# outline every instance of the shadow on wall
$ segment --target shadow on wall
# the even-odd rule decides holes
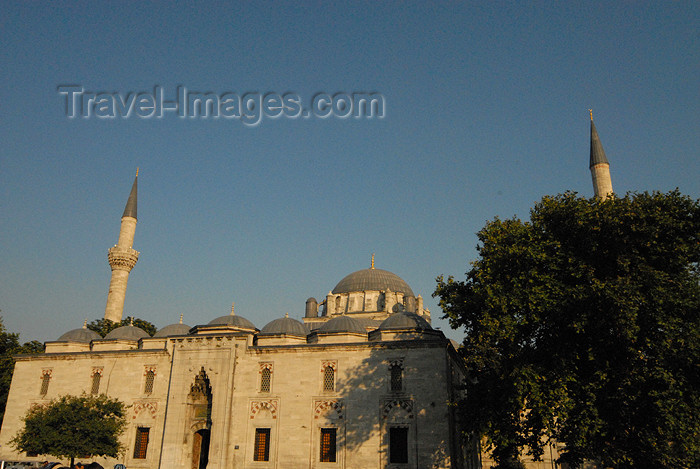
[[[447,363],[444,347],[403,348],[398,341],[390,348],[377,346],[359,365],[346,370],[336,378],[334,391],[326,390],[327,398],[314,402],[314,433],[321,436],[313,451],[323,457],[324,432],[334,431],[337,447],[356,453],[353,458],[372,458],[375,465],[378,448],[382,467],[395,463],[424,468],[461,467],[463,441],[454,429],[454,420],[447,402],[452,394],[447,387],[452,385],[445,375]],[[450,465],[450,437],[456,448]]]

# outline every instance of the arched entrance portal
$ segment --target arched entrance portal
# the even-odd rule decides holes
[[[186,448],[191,449],[190,458],[191,462],[190,469],[206,469],[208,463],[209,455],[211,421],[212,389],[205,369],[202,367],[190,388],[190,392],[188,395],[187,416],[188,439],[191,438],[190,443],[186,444]]]
[[[206,469],[208,461],[210,431],[207,429],[203,429],[194,433],[193,438],[192,462],[191,469]]]

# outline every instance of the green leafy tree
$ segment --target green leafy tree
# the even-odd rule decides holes
[[[118,400],[110,398],[105,395],[85,395],[79,396],[62,396],[45,405],[36,405],[29,410],[23,419],[24,427],[10,442],[21,452],[51,455],[60,458],[70,458],[73,468],[74,458],[86,455],[109,457],[117,457],[123,448],[119,441],[119,437],[126,428],[126,406]]]
[[[19,334],[7,332],[3,323],[2,318],[0,318],[0,422],[2,422],[11,383],[15,362],[13,356],[17,354],[30,353],[41,353],[44,349],[43,345],[37,341],[28,342],[20,345],[19,340]]]
[[[605,468],[700,468],[700,202],[676,192],[635,194],[603,200],[581,198],[572,193],[543,198],[530,212],[530,221],[493,219],[479,233],[478,257],[463,282],[439,277],[435,295],[453,328],[465,327],[466,335],[462,349],[471,377],[465,384],[467,397],[458,405],[470,430],[484,437],[501,468],[513,465],[526,446],[534,457],[542,456],[544,446],[551,438],[566,445],[560,460],[575,467],[585,460],[597,461]]]
[[[133,326],[139,327],[152,336],[157,332],[157,328],[151,323],[141,319],[129,316],[119,322],[114,322],[108,319],[101,319],[95,320],[87,324],[87,328],[96,332],[102,337],[105,337],[108,333],[117,328],[122,326],[129,325],[133,322]]]

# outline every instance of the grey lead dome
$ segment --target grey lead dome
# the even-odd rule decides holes
[[[140,338],[149,337],[149,334],[142,329],[138,327],[130,325],[126,325],[117,328],[108,333],[105,337],[105,339],[112,339],[135,340],[139,340]]]
[[[88,343],[96,339],[101,339],[101,336],[96,332],[86,328],[79,328],[67,332],[62,335],[58,338],[58,341],[78,342],[83,343]]]
[[[235,315],[230,314],[215,319],[209,322],[208,325],[220,325],[237,327],[242,329],[246,329],[255,330],[256,328],[254,324],[250,321],[243,317]]]
[[[288,317],[276,319],[264,326],[259,335],[273,335],[284,334],[305,337],[310,332],[307,326],[299,321]]]
[[[394,292],[400,292],[407,296],[415,296],[411,288],[405,281],[395,274],[386,270],[370,268],[354,272],[348,275],[341,280],[332,291],[333,294],[363,291],[385,291],[389,289]]]
[[[354,333],[367,334],[366,330],[358,320],[348,316],[342,315],[343,316],[338,316],[331,319],[318,328],[318,332],[331,333]]]
[[[191,327],[185,324],[178,323],[166,326],[155,333],[153,337],[168,337],[173,336],[188,335]]]
[[[432,330],[432,328],[428,322],[422,317],[412,312],[403,312],[399,313],[395,313],[382,322],[379,327],[380,330],[412,329],[423,330]]]

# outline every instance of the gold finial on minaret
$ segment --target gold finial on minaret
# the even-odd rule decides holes
[[[591,122],[593,119],[593,114],[592,109],[589,109],[590,116]]]
[[[138,177],[139,169],[139,167],[137,167],[136,173],[136,177]]]
[[[235,316],[235,311],[234,313],[235,306],[235,302],[232,302],[231,310],[230,314],[231,316]]]
[[[183,322],[183,316],[184,316],[181,312],[180,317],[179,324],[182,324]]]
[[[375,268],[374,265],[374,261],[375,253],[372,253],[371,260],[371,267],[369,268],[373,269]]]

